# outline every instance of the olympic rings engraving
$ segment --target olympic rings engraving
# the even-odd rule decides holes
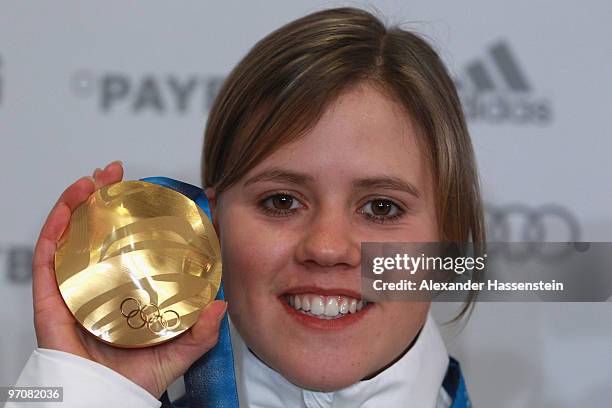
[[[154,334],[160,334],[166,330],[173,330],[179,327],[180,323],[180,316],[175,310],[167,310],[162,313],[157,305],[153,303],[142,305],[140,301],[133,297],[127,297],[121,302],[120,307],[121,314],[125,317],[128,326],[133,329],[140,329],[146,325],[149,331]],[[174,318],[177,321],[171,326],[167,323]],[[130,306],[125,303],[130,303],[133,307],[129,309],[129,312],[124,311]]]

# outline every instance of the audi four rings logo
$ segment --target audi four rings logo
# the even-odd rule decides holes
[[[507,259],[520,260],[525,260],[535,255],[545,259],[558,259],[573,252],[579,248],[574,245],[561,246],[545,245],[546,242],[558,242],[579,243],[581,236],[580,225],[574,215],[563,207],[552,204],[543,205],[535,208],[522,204],[517,203],[500,207],[485,205],[485,222],[487,234],[486,241],[502,243],[529,243],[525,245],[506,245],[505,254]],[[557,251],[549,251],[554,247]]]
[[[167,310],[162,313],[156,304],[150,303],[143,305],[138,299],[131,297],[127,297],[121,302],[120,309],[121,313],[126,319],[128,326],[134,329],[138,329],[142,328],[146,325],[149,331],[154,334],[160,334],[166,330],[173,330],[179,327],[180,323],[180,316],[175,310]],[[168,321],[173,319],[177,320],[174,324],[169,326]],[[169,319],[164,318],[167,314]],[[126,308],[129,312],[125,312]]]

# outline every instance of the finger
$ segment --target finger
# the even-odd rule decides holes
[[[203,309],[197,321],[185,335],[178,338],[173,342],[167,344],[173,360],[182,362],[185,369],[217,343],[219,334],[220,325],[227,308],[227,302],[220,300],[216,300]]]
[[[71,213],[82,203],[87,200],[96,189],[96,181],[91,177],[82,177],[66,189],[61,195],[42,228],[35,249],[32,263],[33,283],[33,295],[35,303],[50,296],[59,294],[55,278],[54,259],[57,243],[70,220]],[[121,180],[123,173],[121,162],[113,162],[106,166],[102,175],[101,182],[106,184]]]
[[[56,250],[57,242],[68,224],[71,216],[71,211],[68,205],[64,202],[60,200],[55,206],[50,213],[42,229],[38,240],[35,249],[32,262],[33,298],[35,304],[44,300],[50,297],[59,295],[55,276],[54,261],[54,255]]]
[[[35,304],[50,296],[58,294],[54,271],[54,256],[58,240],[65,229],[68,225],[72,211],[88,198],[94,192],[95,186],[92,177],[82,177],[67,188],[61,195],[53,208],[49,214],[42,228],[34,251],[32,263],[32,274],[33,284],[32,289]]]
[[[124,172],[122,162],[120,161],[115,161],[110,163],[103,169],[96,169],[93,175],[96,185],[96,189],[101,188],[107,185],[115,183],[122,180]]]
[[[88,176],[79,179],[67,188],[61,195],[56,203],[63,202],[73,211],[83,202],[88,199],[91,194],[95,191],[95,182],[93,178]]]

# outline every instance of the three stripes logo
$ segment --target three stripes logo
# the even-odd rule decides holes
[[[467,64],[462,78],[455,81],[462,101],[465,114],[469,121],[480,121],[495,124],[509,123],[514,124],[533,124],[544,125],[550,123],[552,119],[552,108],[551,103],[548,99],[540,97],[535,93],[532,85],[506,41],[500,41],[489,47],[486,58],[473,61]]]

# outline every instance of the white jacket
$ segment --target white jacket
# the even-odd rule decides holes
[[[362,381],[335,392],[316,392],[303,389],[289,382],[278,373],[265,365],[249,351],[234,326],[230,325],[239,402],[241,407],[269,407],[276,408],[297,407],[312,408],[327,407],[331,408],[358,407],[449,408],[452,400],[441,386],[449,363],[447,351],[435,321],[430,313],[422,330],[411,349],[395,363],[371,379]],[[122,375],[98,363],[61,351],[38,348],[33,351],[17,381],[16,386],[63,386],[63,402],[49,403],[38,402],[33,405],[40,408],[55,407],[160,407],[161,403],[150,393]],[[24,408],[24,403],[6,403],[6,408]]]

